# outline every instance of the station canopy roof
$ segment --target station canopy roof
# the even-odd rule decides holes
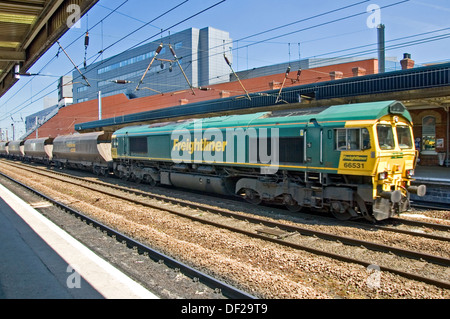
[[[0,97],[4,95],[17,81],[16,76],[16,65],[20,66],[19,73],[25,73],[69,28],[69,18],[79,11],[79,16],[82,16],[99,0],[6,0],[0,2]],[[72,10],[73,7],[80,10]]]

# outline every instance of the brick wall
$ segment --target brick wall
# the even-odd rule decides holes
[[[447,112],[442,108],[429,108],[431,109],[414,110],[410,111],[413,118],[414,126],[414,130],[413,128],[415,138],[422,138],[423,120],[426,116],[431,116],[435,117],[436,121],[436,141],[439,139],[444,139],[444,144],[440,147],[436,147],[436,152],[447,152],[447,145],[450,145],[449,141],[447,139],[447,130],[448,126],[447,121]],[[439,160],[437,154],[432,155],[426,154],[420,154],[420,165],[427,166],[434,166],[439,165]]]

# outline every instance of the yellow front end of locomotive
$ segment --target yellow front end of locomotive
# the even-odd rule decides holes
[[[414,142],[411,124],[403,118],[398,116],[390,115],[382,118],[374,127],[374,135],[376,139],[376,154],[377,163],[374,168],[373,181],[373,192],[374,200],[373,211],[375,218],[379,219],[388,217],[409,210],[410,206],[409,199],[409,193],[413,192],[422,197],[425,193],[425,186],[419,188],[411,187],[411,182],[413,179],[417,153],[414,147]]]

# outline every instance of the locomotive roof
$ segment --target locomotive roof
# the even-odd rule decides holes
[[[376,120],[386,115],[391,114],[400,115],[406,118],[412,124],[412,119],[410,114],[402,103],[398,101],[383,101],[381,102],[376,102],[353,104],[342,105],[329,107],[318,116],[316,120],[331,121],[336,121],[343,120],[347,121],[352,120]]]
[[[130,133],[135,133],[146,132],[150,129],[153,132],[167,133],[169,131],[186,129],[190,130],[197,129],[236,127],[245,127],[255,125],[260,125],[277,123],[282,124],[287,124],[291,122],[308,124],[313,119],[322,125],[330,123],[364,120],[377,120],[386,115],[390,114],[403,115],[408,121],[412,123],[412,119],[406,108],[401,102],[395,101],[383,101],[381,102],[376,102],[340,105],[323,108],[315,108],[287,111],[262,112],[251,114],[216,117],[193,120],[185,120],[174,122],[159,123],[148,125],[132,126],[123,128],[115,132],[114,135],[120,135]]]

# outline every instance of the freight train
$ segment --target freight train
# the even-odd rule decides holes
[[[124,127],[111,134],[103,132],[76,134],[68,136],[9,143],[9,156],[52,163],[57,167],[69,167],[87,169],[99,175],[113,174],[121,178],[154,185],[159,184],[221,194],[240,196],[254,204],[267,203],[283,205],[292,211],[299,211],[305,207],[332,213],[337,218],[343,220],[363,217],[373,222],[389,218],[410,209],[410,192],[424,197],[426,190],[425,185],[411,186],[418,154],[414,147],[411,116],[403,104],[396,100],[357,104],[339,105],[323,108],[268,112]],[[8,145],[1,143],[0,154],[8,154]]]

